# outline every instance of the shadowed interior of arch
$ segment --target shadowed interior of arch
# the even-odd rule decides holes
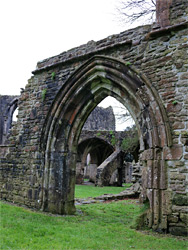
[[[87,179],[91,182],[96,185],[97,168],[106,160],[107,162],[107,158],[120,148],[121,152],[122,161],[118,162],[117,155],[114,156],[105,167],[109,169],[114,166],[114,171],[109,175],[114,176],[112,181],[104,184],[117,186],[117,183],[114,182],[118,180],[117,168],[130,168],[122,170],[124,175],[121,181],[118,185],[122,186],[123,183],[127,182],[131,183],[131,178],[132,166],[129,164],[124,164],[125,159],[128,158],[132,161],[138,161],[138,136],[135,125],[132,129],[128,126],[132,126],[135,124],[131,116],[123,105],[115,99],[111,97],[107,97],[91,112],[83,127],[79,140],[77,151],[76,176],[76,184],[85,184],[85,179]],[[125,172],[130,172],[129,178],[125,178]],[[123,133],[124,130],[128,130]]]

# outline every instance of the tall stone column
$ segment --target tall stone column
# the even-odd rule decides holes
[[[156,17],[157,25],[161,28],[165,27],[170,25],[170,6],[172,2],[172,0],[156,0]]]

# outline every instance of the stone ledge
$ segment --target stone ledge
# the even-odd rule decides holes
[[[172,30],[173,31],[184,29],[188,27],[188,22],[182,22],[184,23],[177,24],[170,26],[169,26],[162,28],[157,29],[152,31],[145,36],[145,40],[151,40],[156,38],[157,37],[163,36],[165,34],[170,34]]]
[[[53,58],[48,58],[50,59],[46,62],[42,63],[43,62],[37,64],[37,69],[31,72],[34,74],[34,75],[43,70],[45,70],[55,67],[64,63],[69,63],[75,60],[81,60],[81,59],[90,57],[94,55],[96,55],[96,53],[104,52],[105,50],[110,49],[124,45],[129,45],[130,47],[133,43],[133,41],[131,40],[125,40],[127,41],[117,42],[111,45],[107,45],[103,47],[96,49],[98,48],[95,48],[92,50],[91,51],[82,53],[82,48],[80,48],[80,52],[78,55],[78,52],[73,55],[74,53],[69,55],[67,51],[67,57],[66,57],[62,59],[58,60],[58,56]],[[41,63],[41,67],[40,65]]]

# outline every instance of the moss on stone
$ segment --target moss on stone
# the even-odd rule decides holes
[[[137,147],[139,142],[138,135],[137,134],[133,135],[134,136],[124,138],[121,145],[122,150],[127,151],[130,149]]]
[[[176,194],[173,199],[173,204],[181,206],[186,205],[184,206],[188,206],[188,196],[180,195]]]

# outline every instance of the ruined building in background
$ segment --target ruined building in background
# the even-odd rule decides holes
[[[132,166],[131,162],[134,161],[138,162],[139,149],[139,145],[138,134],[135,128],[124,131],[100,130],[82,130],[79,140],[78,145],[77,151],[76,174],[76,184],[83,184],[85,178],[92,182],[97,186],[110,186],[108,185],[122,186],[122,183],[130,183],[132,180]]]
[[[19,97],[20,96],[7,96],[9,95],[1,96],[0,94],[0,145],[4,145],[6,142],[7,137],[9,130],[12,126],[12,120],[14,111],[16,110]]]
[[[89,181],[96,183],[97,168],[106,158],[112,154],[115,149],[115,145],[116,144],[112,145],[112,135],[118,134],[115,131],[115,116],[112,107],[104,108],[97,106],[91,113],[87,119],[80,135],[77,152],[76,175],[76,184],[84,184],[84,178],[89,179]]]
[[[97,106],[91,113],[88,118],[85,124],[84,125],[83,130],[110,130],[115,131],[115,116],[113,112],[113,108],[111,106],[106,108],[99,107]]]
[[[140,160],[143,166],[141,200],[150,202],[146,217],[146,225],[154,230],[181,235],[187,235],[187,178],[186,169],[188,165],[188,44],[188,0],[157,0],[157,25],[147,25],[124,31],[117,35],[113,35],[97,42],[91,41],[86,44],[37,63],[37,68],[33,71],[33,75],[23,91],[17,103],[18,107],[18,122],[13,125],[7,138],[0,147],[0,181],[1,199],[59,214],[73,214],[75,210],[74,200],[75,170],[78,157],[78,148],[79,138],[84,124],[92,110],[107,96],[112,96],[121,102],[130,112],[135,122],[138,132],[140,144]]]

